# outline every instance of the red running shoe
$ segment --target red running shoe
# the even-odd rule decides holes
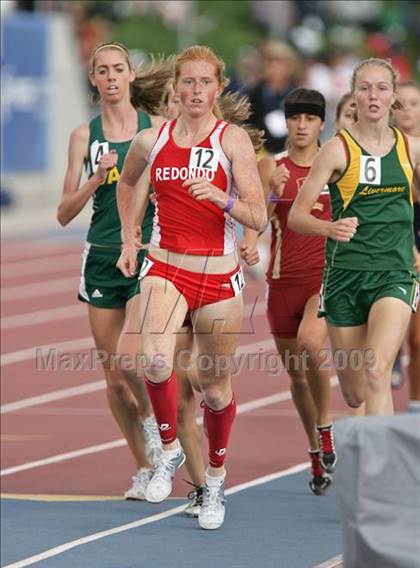
[[[335,451],[333,433],[333,428],[332,424],[325,426],[317,426],[318,435],[319,439],[319,444],[321,456],[321,464],[325,471],[330,474],[334,473],[337,461],[337,455]]]

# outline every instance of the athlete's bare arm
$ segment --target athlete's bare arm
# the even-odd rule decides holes
[[[409,143],[410,157],[413,163],[413,184],[414,196],[420,203],[420,140],[418,137],[414,137],[408,136]]]
[[[149,185],[143,184],[138,188],[138,183],[147,166],[147,160],[151,150],[157,138],[159,128],[154,128],[146,129],[137,134],[133,140],[128,151],[120,178],[117,185],[117,202],[122,231],[123,252],[117,265],[126,277],[130,277],[134,275],[136,271],[137,260],[136,262],[137,253],[135,240],[137,236],[135,226],[140,227],[143,220],[145,207],[142,212],[136,211],[135,200],[139,198],[140,202],[148,198],[149,192]],[[140,216],[137,219],[136,214]],[[136,187],[138,191],[136,195]]]
[[[116,165],[118,158],[117,153],[110,153],[102,155],[96,172],[85,184],[79,187],[87,151],[89,138],[89,126],[86,122],[74,130],[71,134],[69,142],[68,155],[68,163],[64,183],[62,197],[57,210],[57,219],[62,226],[67,225],[83,208],[92,195],[96,190],[106,179],[107,171]]]
[[[142,131],[136,135],[132,142],[128,151],[117,187],[117,204],[122,227],[123,243],[127,243],[133,240],[133,236],[134,218],[136,213],[135,202],[136,193],[135,190],[140,178],[147,166],[147,160],[150,152],[157,137],[158,128],[150,128]],[[138,198],[148,198],[148,186],[144,185],[138,189]],[[141,224],[144,214],[143,210],[143,215],[136,220]]]
[[[222,142],[223,147],[227,156],[231,160],[233,179],[238,191],[238,199],[235,203],[230,213],[232,217],[245,226],[260,231],[266,228],[267,222],[267,216],[263,190],[258,172],[255,152],[248,134],[245,130],[237,126],[229,125],[226,129]]]
[[[268,220],[269,220],[275,205],[268,202],[268,200],[270,189],[270,180],[276,168],[275,159],[269,155],[259,160],[257,166],[258,172],[261,180],[266,203]],[[256,264],[259,260],[259,255],[256,247],[258,238],[261,233],[250,228],[244,226],[244,239],[240,247],[241,258],[249,265]]]
[[[327,237],[339,241],[349,242],[357,230],[357,218],[346,218],[333,222],[321,220],[311,215],[311,211],[322,190],[327,183],[338,179],[346,167],[346,154],[342,143],[336,136],[324,145],[318,153],[308,175],[291,208],[288,218],[288,226],[293,230],[304,234]]]
[[[149,165],[144,171],[139,180],[136,186],[135,193],[134,229],[135,237],[135,245],[139,250],[142,246],[142,242],[141,223],[140,219],[143,219],[148,205],[150,201],[150,169]],[[147,188],[147,191],[144,189]]]

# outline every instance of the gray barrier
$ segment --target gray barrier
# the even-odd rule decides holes
[[[336,444],[339,458],[335,481],[344,540],[343,568],[420,568],[420,416],[407,414],[388,417],[370,417],[342,419],[335,424]]]

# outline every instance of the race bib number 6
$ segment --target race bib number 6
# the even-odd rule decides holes
[[[190,153],[189,170],[196,169],[202,169],[209,170],[215,172],[217,171],[218,164],[219,160],[218,151],[212,148],[200,147],[192,147]]]
[[[377,185],[381,185],[381,157],[378,157],[362,155],[360,158],[360,178],[359,182],[364,184]]]

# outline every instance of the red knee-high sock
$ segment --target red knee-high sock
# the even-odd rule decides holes
[[[176,440],[177,434],[177,406],[178,392],[176,375],[173,371],[171,375],[165,382],[156,383],[145,377],[145,382],[159,429],[161,440],[163,444],[168,444]]]
[[[210,466],[215,467],[221,467],[224,465],[229,437],[234,419],[236,414],[236,402],[234,396],[227,407],[216,411],[211,409],[204,403],[204,420],[207,429],[209,442],[209,458]]]

